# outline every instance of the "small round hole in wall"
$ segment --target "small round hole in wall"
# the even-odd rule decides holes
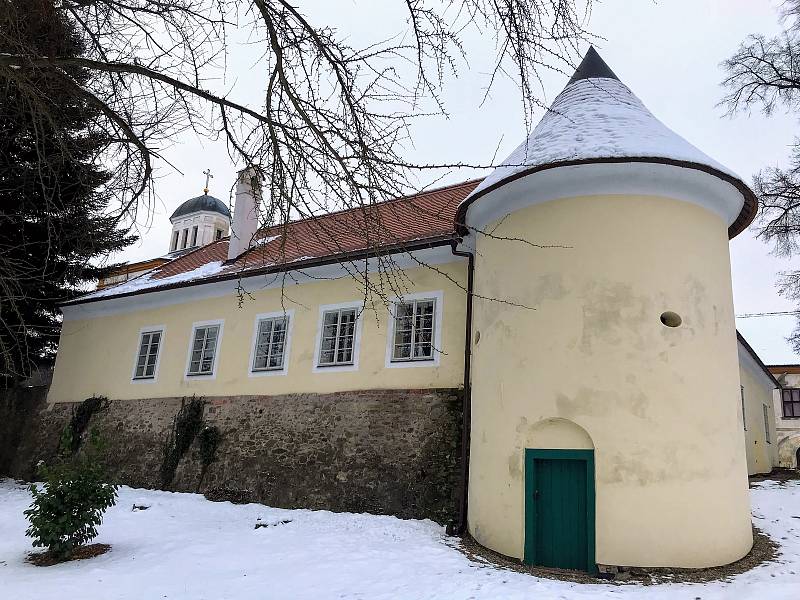
[[[682,322],[682,318],[677,313],[670,311],[666,311],[661,314],[660,319],[663,324],[668,327],[674,328],[680,326]]]

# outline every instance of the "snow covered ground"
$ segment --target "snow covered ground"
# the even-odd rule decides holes
[[[276,509],[254,504],[237,506],[227,503],[212,503],[197,495],[121,488],[118,505],[109,510],[96,541],[113,545],[110,553],[95,558],[48,567],[35,567],[24,562],[25,554],[33,549],[25,535],[26,523],[21,513],[31,501],[24,486],[0,479],[0,598],[11,600],[130,600],[171,599],[201,600],[342,599],[388,600],[433,599],[439,600],[612,598],[617,599],[755,599],[775,600],[800,598],[800,482],[790,482],[784,487],[766,481],[751,492],[756,524],[782,545],[778,562],[760,566],[727,582],[700,584],[577,584],[533,577],[471,561],[455,548],[456,541],[445,536],[442,528],[432,522],[403,520],[384,516]],[[132,511],[133,504],[150,506],[148,510]],[[255,528],[256,520],[272,526]]]

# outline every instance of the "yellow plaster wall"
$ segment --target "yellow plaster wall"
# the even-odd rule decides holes
[[[235,294],[152,309],[81,320],[66,320],[62,330],[52,385],[48,397],[49,402],[79,401],[93,395],[103,395],[113,399],[149,398],[200,395],[282,394],[308,392],[324,393],[363,389],[455,388],[463,385],[463,365],[465,294],[459,286],[425,266],[405,270],[407,293],[443,291],[442,352],[439,367],[385,368],[387,340],[388,308],[378,300],[376,311],[364,310],[358,371],[345,372],[312,372],[320,305],[357,301],[364,297],[353,279],[348,278],[287,286],[283,300],[286,309],[295,310],[287,375],[248,377],[255,318],[257,314],[281,310],[281,288],[258,291],[239,308]],[[215,379],[184,378],[193,322],[225,319]],[[141,327],[165,325],[158,376],[154,383],[135,383],[131,380]],[[466,286],[467,266],[464,260],[435,266],[462,286]]]
[[[739,407],[739,381],[726,224],[716,215],[692,204],[661,197],[597,196],[557,200],[524,208],[487,227],[496,237],[478,236],[475,278],[477,295],[511,302],[475,301],[472,418],[468,529],[480,543],[506,555],[522,558],[524,546],[524,448],[554,446],[563,438],[555,428],[543,436],[541,422],[551,418],[573,423],[571,447],[596,449],[596,561],[609,565],[702,567],[733,562],[748,552],[752,543],[746,461]],[[684,323],[676,329],[663,326],[659,315],[669,310],[681,314]],[[519,238],[540,244],[557,244],[566,248],[540,249],[498,238]]]
[[[748,470],[750,475],[770,472],[777,463],[777,444],[773,406],[773,387],[768,387],[747,368],[743,364],[740,368],[740,380],[744,395],[746,453]],[[764,420],[763,406],[767,406],[768,422],[766,426]],[[770,442],[766,442],[766,427],[770,429]]]

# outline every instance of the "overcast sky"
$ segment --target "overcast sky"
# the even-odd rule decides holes
[[[717,104],[722,95],[720,62],[732,53],[749,33],[776,34],[779,30],[777,0],[608,0],[595,4],[588,28],[601,38],[594,44],[607,63],[660,120],[715,159],[737,172],[747,182],[762,167],[784,163],[798,126],[797,118],[778,113],[768,119],[759,114],[727,118]],[[451,118],[427,120],[414,131],[415,146],[409,149],[410,158],[440,163],[454,161],[487,164],[500,143],[499,159],[508,155],[526,136],[517,88],[506,82],[496,87],[488,101],[481,106],[489,64],[480,60],[491,55],[491,43],[487,37],[471,36],[466,39],[471,64],[461,64],[459,77],[449,80],[443,94]],[[142,239],[118,258],[133,261],[161,255],[168,251],[171,212],[184,200],[202,193],[204,179],[201,172],[209,167],[215,175],[210,192],[226,202],[236,173],[223,145],[185,136],[163,152],[175,168],[161,165],[156,186],[159,202],[151,224],[140,231]],[[770,249],[748,230],[730,243],[736,314],[790,310],[793,306],[775,293],[776,274],[792,267],[792,261],[770,255]],[[304,0],[296,2],[313,21],[337,27],[356,46],[405,29],[402,3],[397,0]],[[737,318],[737,326],[766,363],[800,362],[784,339],[794,327],[794,317]],[[231,61],[225,84],[236,100],[258,107],[264,72],[255,67],[248,49]],[[554,73],[545,75],[541,99],[548,103],[561,91],[569,76]],[[464,171],[448,174],[448,183],[468,179],[479,174]]]

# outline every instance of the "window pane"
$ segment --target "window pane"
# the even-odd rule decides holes
[[[147,332],[142,333],[134,372],[134,378],[152,378],[154,375],[161,336],[161,331]]]
[[[213,364],[219,329],[218,325],[204,327],[200,327],[196,329],[191,358],[189,372],[191,374],[209,374],[213,372]]]
[[[258,370],[271,369],[280,369],[283,364],[283,355],[285,340],[285,335],[288,317],[281,317],[279,318],[265,319],[260,322],[259,327],[259,334],[257,342],[256,355],[254,362],[254,369]]]
[[[355,328],[357,316],[356,309],[343,309],[336,311],[328,311],[323,316],[323,327],[320,351],[319,364],[351,364],[353,360],[353,351]]]
[[[428,360],[433,358],[433,334],[435,307],[435,300],[417,300],[412,303],[395,305],[395,331],[393,343],[393,360]]]
[[[335,346],[335,338],[327,338],[322,340],[320,359],[320,364],[329,364],[334,362]]]
[[[340,348],[337,354],[336,363],[347,363],[352,362],[352,348]]]

